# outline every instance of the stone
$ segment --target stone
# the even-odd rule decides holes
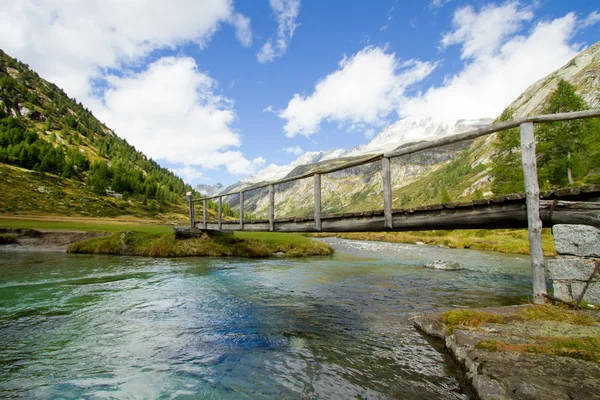
[[[600,304],[600,282],[591,282],[586,291],[582,300],[583,301],[590,304]],[[585,282],[575,281],[571,283],[571,292],[573,298],[577,298],[580,294],[585,286]]]
[[[431,263],[425,264],[424,267],[427,268],[440,270],[453,271],[460,270],[464,269],[459,263],[445,260],[438,260]]]
[[[567,302],[571,302],[574,300],[571,294],[571,285],[570,281],[554,280],[553,282],[554,296],[562,300]]]
[[[600,228],[584,225],[575,225],[559,224],[552,227],[556,250],[559,254],[581,256],[596,257],[600,257]]]
[[[548,277],[554,280],[572,280],[587,281],[589,278],[595,267],[595,263],[600,261],[598,258],[588,258],[569,256],[560,256],[547,261]],[[600,274],[597,273],[593,279],[595,281],[600,281]]]

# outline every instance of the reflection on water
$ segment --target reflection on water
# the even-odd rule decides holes
[[[421,246],[326,239],[338,250],[334,256],[294,260],[182,259],[178,260],[37,253],[0,253],[0,397],[77,398],[366,398],[464,399],[470,397],[460,385],[460,373],[450,359],[411,326],[410,318],[413,314],[443,310],[450,307],[515,304],[524,300],[530,292],[529,261],[525,257]],[[464,265],[466,270],[449,272],[423,269],[421,264],[438,259],[451,259]]]

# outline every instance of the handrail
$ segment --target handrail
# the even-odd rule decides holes
[[[428,141],[405,146],[405,147],[388,152],[373,155],[369,157],[353,161],[337,166],[317,171],[313,171],[300,175],[292,177],[288,177],[278,180],[247,187],[240,190],[192,200],[193,201],[210,200],[232,195],[238,195],[243,192],[264,188],[274,185],[290,182],[311,177],[315,175],[322,175],[370,163],[386,158],[394,158],[415,153],[421,151],[444,146],[464,141],[473,139],[506,130],[518,127],[524,123],[531,122],[554,122],[588,118],[600,117],[600,109],[582,111],[522,117],[509,121],[489,125],[485,127]]]

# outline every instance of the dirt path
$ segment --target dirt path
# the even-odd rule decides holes
[[[110,233],[104,232],[74,231],[60,230],[44,230],[22,229],[0,228],[0,234],[15,236],[16,243],[0,245],[0,249],[4,250],[25,251],[46,251],[65,252],[70,245],[85,240],[108,235]]]

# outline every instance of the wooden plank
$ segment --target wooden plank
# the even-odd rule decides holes
[[[269,231],[274,231],[274,225],[275,213],[274,211],[275,205],[274,188],[273,184],[269,185]]]
[[[416,212],[411,214],[401,213],[393,213],[394,231],[413,231],[443,229],[490,229],[513,228],[527,228],[528,224],[526,203],[507,202],[505,203],[490,203],[489,205],[472,208],[461,208]],[[540,213],[544,226],[549,227],[555,224],[582,224],[600,227],[600,202],[585,202],[542,200],[540,204]],[[378,215],[330,218],[323,216],[322,221],[322,232],[331,232],[390,231],[384,225],[384,215]],[[280,232],[314,232],[314,221],[310,219],[281,218],[276,220],[275,231]],[[244,229],[250,231],[269,231],[269,222],[265,221],[245,224]],[[239,229],[239,224],[235,222],[224,222],[221,228],[225,231],[234,231]],[[217,224],[209,223],[208,229],[218,229]],[[550,209],[553,213],[550,218]]]
[[[205,198],[203,201],[203,229],[207,230],[207,201]]]
[[[540,216],[540,209],[539,188],[537,170],[534,131],[534,126],[532,122],[528,122],[520,125],[520,134],[523,172],[526,191],[527,212],[529,239],[532,270],[533,292],[533,303],[540,304],[546,303],[543,295],[547,293],[542,245],[542,222]]]
[[[222,226],[222,196],[219,196],[218,199],[218,217],[217,222],[218,226],[218,230],[221,230]]]
[[[383,157],[382,160],[382,180],[384,199],[384,226],[390,229],[393,229],[392,208],[392,194],[391,171],[390,159]]]
[[[240,193],[240,217],[239,228],[240,230],[244,230],[244,193],[242,190]]]
[[[321,231],[322,227],[321,216],[321,174],[315,174],[314,177],[314,227],[316,231]]]

